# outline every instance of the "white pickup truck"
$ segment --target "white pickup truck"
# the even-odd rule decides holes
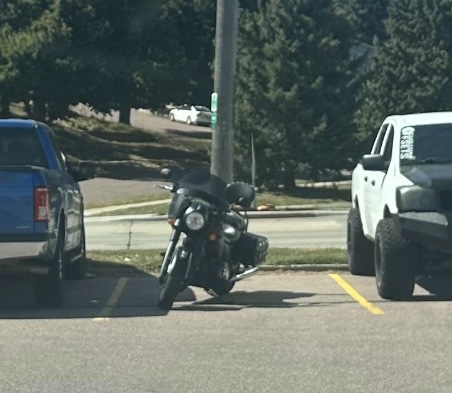
[[[379,129],[370,154],[365,154],[354,170],[352,177],[352,203],[347,222],[347,238],[348,264],[351,273],[357,275],[375,275],[378,293],[382,298],[396,300],[408,299],[412,296],[415,283],[415,277],[427,274],[429,271],[443,268],[452,262],[452,112],[438,112],[391,116],[387,117]]]

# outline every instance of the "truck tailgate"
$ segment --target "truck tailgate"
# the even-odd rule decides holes
[[[17,170],[4,170],[0,169],[0,234],[29,233],[34,231],[34,174],[32,170],[21,171]]]

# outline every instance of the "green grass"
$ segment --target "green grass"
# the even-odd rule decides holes
[[[139,129],[128,125],[103,121],[93,118],[76,117],[52,123],[63,150],[72,158],[94,161],[97,176],[121,179],[154,178],[159,176],[161,168],[170,167],[176,170],[194,167],[208,167],[209,161],[210,140],[201,138]]]
[[[108,274],[130,274],[134,275],[158,272],[163,257],[159,254],[164,250],[123,250],[119,251],[89,251],[87,255],[90,261],[90,271],[97,274],[107,273]],[[337,248],[313,249],[270,248],[264,265],[292,265],[315,264],[319,265],[326,264],[342,264],[346,263],[346,250]]]
[[[58,142],[70,161],[84,160],[94,162],[97,177],[124,179],[157,178],[162,167],[170,167],[177,171],[189,168],[210,167],[210,134],[200,133],[174,133],[140,129],[126,124],[105,121],[91,117],[85,117],[72,112],[67,119],[57,120],[49,124],[55,131]],[[10,107],[11,115],[15,117],[26,117],[23,104],[13,103]]]

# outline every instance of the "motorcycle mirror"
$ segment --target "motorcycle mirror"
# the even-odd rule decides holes
[[[173,174],[171,169],[167,168],[165,168],[161,170],[160,173],[163,178],[168,179],[172,178],[172,174]]]

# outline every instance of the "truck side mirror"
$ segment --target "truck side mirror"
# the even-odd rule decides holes
[[[90,162],[80,162],[79,167],[79,177],[80,181],[87,180],[95,178],[95,170],[94,165]]]
[[[67,166],[69,174],[74,178],[74,180],[78,182],[91,179],[95,177],[95,170],[93,164],[90,162],[79,162],[78,164],[74,164],[69,162],[67,162]]]
[[[365,154],[361,159],[361,163],[362,165],[364,170],[375,171],[383,171],[387,170],[389,165],[388,164],[380,154]]]

